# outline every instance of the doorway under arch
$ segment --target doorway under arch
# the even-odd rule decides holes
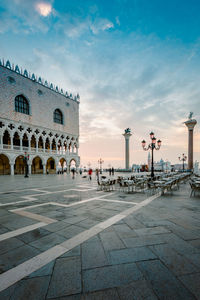
[[[55,161],[51,156],[47,161],[46,165],[46,169],[47,173],[51,174],[55,174],[56,172],[56,166]]]
[[[38,156],[34,158],[32,162],[31,171],[32,169],[32,174],[43,174],[43,168],[42,159]]]
[[[20,174],[24,174],[25,172],[25,157],[22,155],[19,156],[15,159],[14,172],[15,175]]]
[[[9,160],[7,156],[3,154],[0,154],[0,175],[10,175],[10,165]]]

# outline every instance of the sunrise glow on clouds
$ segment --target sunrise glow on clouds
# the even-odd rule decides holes
[[[162,140],[161,149],[154,154],[157,161],[161,158],[176,163],[181,153],[187,153],[187,129],[183,123],[187,118],[189,112],[193,111],[198,123],[194,133],[194,159],[200,160],[200,136],[199,132],[200,114],[200,89],[199,85],[200,77],[200,22],[198,14],[200,5],[196,0],[186,1],[174,0],[164,1],[156,0],[124,1],[116,0],[115,5],[110,1],[76,0],[72,1],[56,0],[43,1],[25,0],[2,0],[0,4],[0,58],[4,57],[67,90],[80,93],[81,98],[80,109],[80,148],[81,164],[87,164],[89,159],[92,164],[97,165],[97,157],[103,157],[105,165],[124,166],[124,138],[122,134],[125,128],[130,127],[133,133],[130,142],[130,163],[142,163],[147,161],[147,153],[142,150],[141,141],[149,139],[149,131],[154,130],[156,137]]]

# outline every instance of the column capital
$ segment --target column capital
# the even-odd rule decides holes
[[[194,119],[190,119],[185,122],[183,123],[187,126],[188,130],[193,130],[194,128],[197,123],[198,122]]]

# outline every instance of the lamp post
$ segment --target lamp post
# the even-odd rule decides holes
[[[159,150],[161,146],[161,142],[160,138],[157,142],[157,148],[156,145],[156,138],[154,137],[154,133],[152,132],[151,131],[150,136],[151,141],[147,147],[145,147],[146,145],[146,141],[144,140],[143,139],[142,144],[143,150],[148,151],[150,148],[152,152],[151,159],[152,157],[151,164],[151,177],[153,181],[154,177],[154,164],[153,153],[154,149],[157,150]]]
[[[183,158],[179,157],[178,156],[179,160],[183,162],[183,172],[185,170],[184,165],[184,163],[187,159],[187,157],[183,152],[182,157]]]
[[[98,162],[100,166],[100,174],[102,174],[102,165],[104,161],[100,158],[98,161]]]
[[[29,156],[26,151],[25,153],[24,159],[25,163],[25,176],[23,177],[28,178],[29,177],[28,174],[28,164]]]

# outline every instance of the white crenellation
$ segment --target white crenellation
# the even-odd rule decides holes
[[[40,77],[38,78],[33,72],[32,76],[30,72],[28,75],[28,71],[26,69],[23,71],[22,67],[20,72],[18,65],[16,65],[12,64],[12,67],[10,62],[8,59],[5,63],[3,58],[2,62],[0,59],[0,66],[4,67],[14,72],[19,74],[24,77],[28,78],[33,81],[38,83],[46,87],[55,91],[55,92],[65,96],[65,97],[77,102],[80,102],[80,98],[79,94],[73,96],[72,93],[68,94],[68,91],[64,92],[63,89],[59,89],[58,86],[54,86],[52,83],[49,83],[45,80]]]

